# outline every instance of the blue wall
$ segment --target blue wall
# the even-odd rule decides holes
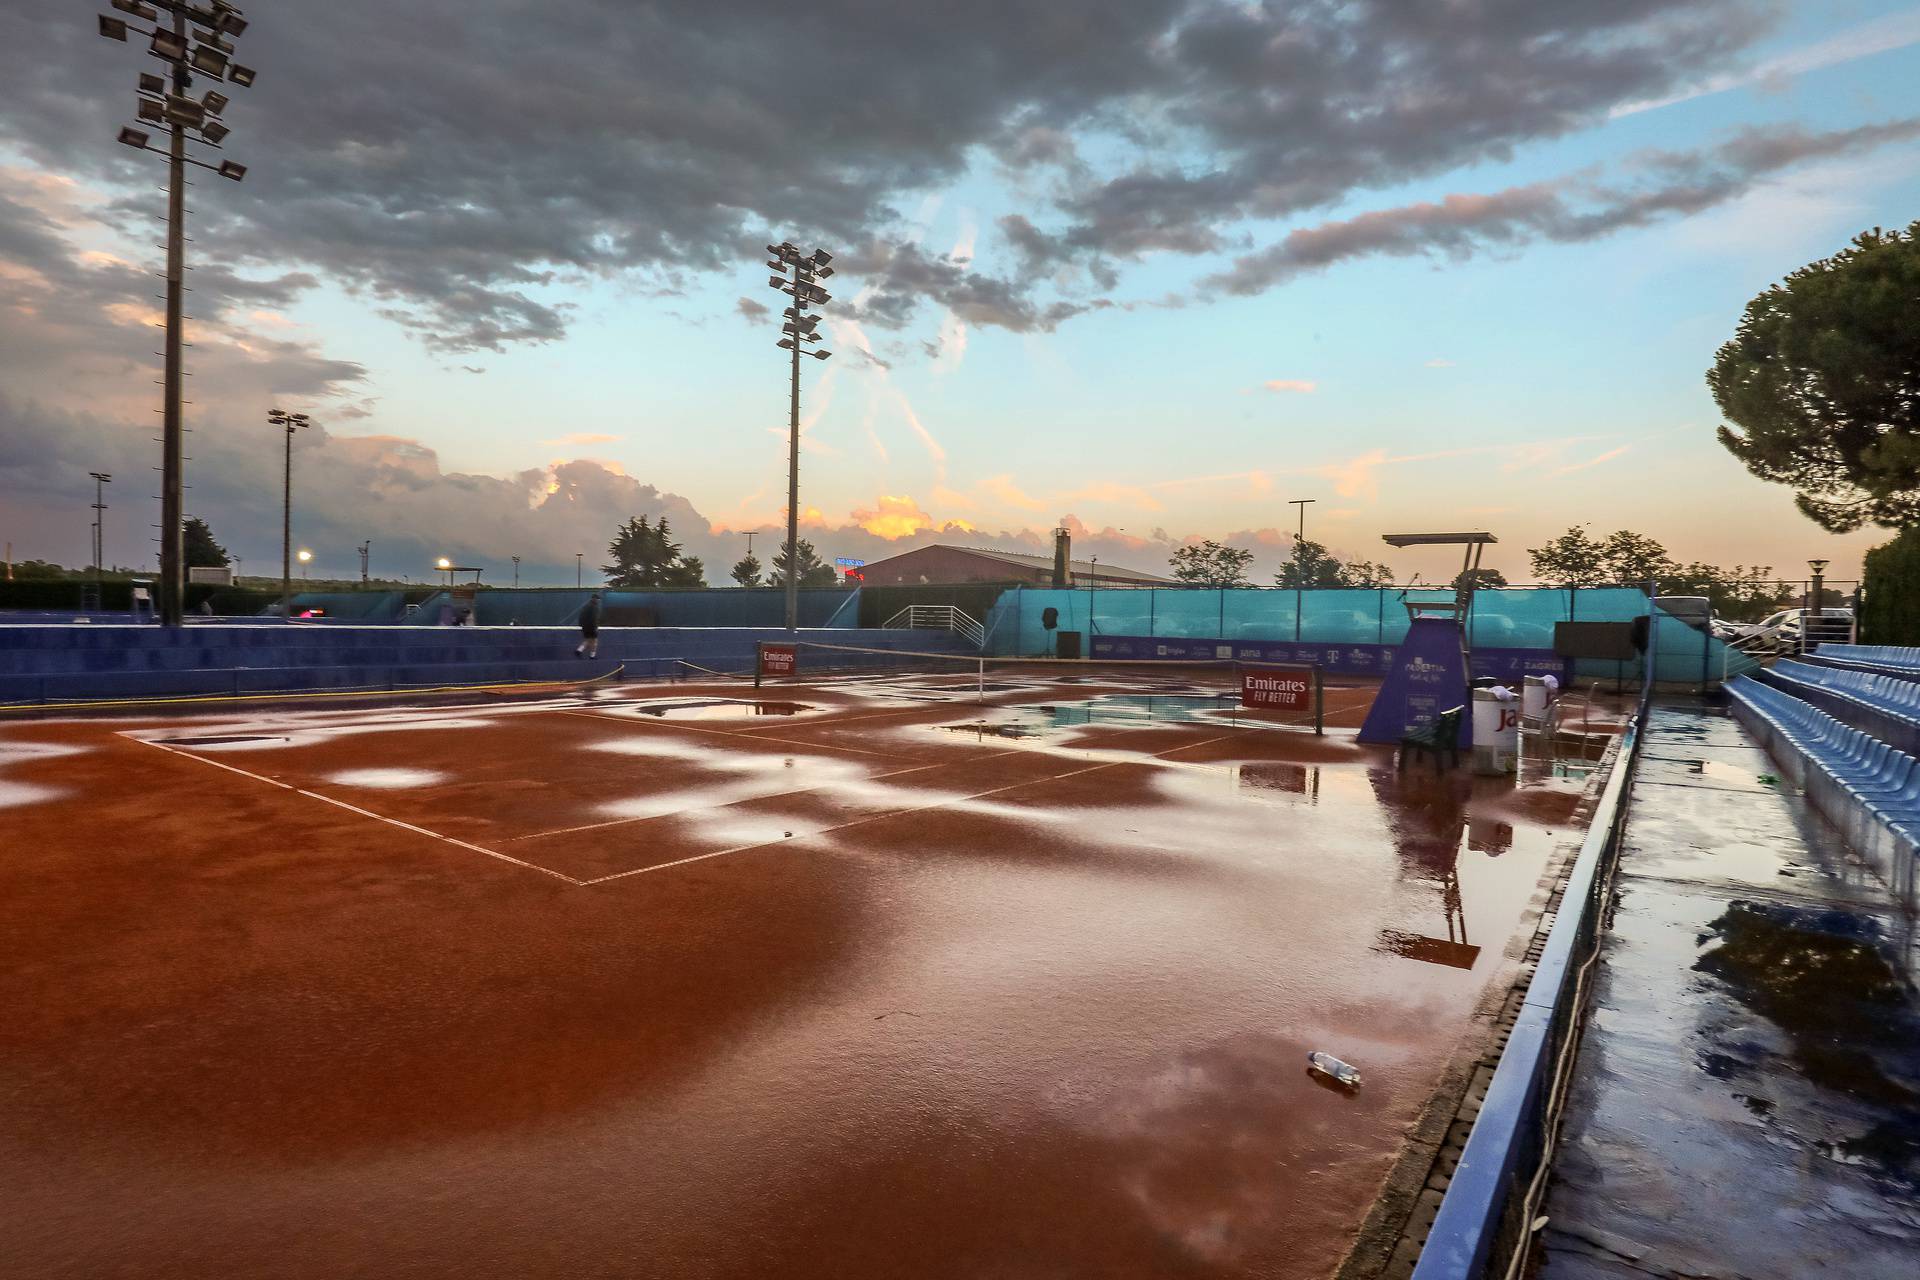
[[[0,626],[0,703],[294,689],[373,687],[567,678],[625,665],[627,678],[686,675],[685,661],[718,671],[751,672],[757,641],[789,638],[781,628],[603,628],[597,664],[573,656],[580,637],[573,627],[456,628],[383,625],[227,625],[208,623],[173,630],[147,625]],[[959,643],[948,633],[897,630],[811,629],[799,632],[800,639],[874,648],[955,651]]]
[[[669,592],[621,591],[600,588],[604,607],[650,609],[658,627],[767,627],[784,625],[784,591],[777,589],[733,589]],[[476,626],[572,626],[594,589],[488,589],[475,595]],[[329,621],[388,622],[438,626],[442,607],[451,602],[443,589],[428,596],[409,614],[401,592],[304,592],[294,595],[294,615],[308,608],[324,609]],[[800,627],[854,626],[858,613],[858,589],[806,589],[798,593]]]

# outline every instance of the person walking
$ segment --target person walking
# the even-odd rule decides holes
[[[597,592],[592,595],[580,612],[578,621],[582,637],[581,643],[576,649],[576,655],[591,659],[597,656],[598,634],[601,615],[601,596]]]

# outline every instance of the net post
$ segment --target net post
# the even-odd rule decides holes
[[[1314,706],[1314,731],[1317,736],[1324,736],[1324,688],[1322,667],[1316,662],[1312,667]]]
[[[755,645],[755,655],[753,683],[755,688],[761,688],[764,668],[764,641],[756,640]]]

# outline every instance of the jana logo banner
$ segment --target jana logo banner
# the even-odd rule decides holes
[[[1383,676],[1393,669],[1396,646],[1367,644],[1341,645],[1295,642],[1116,636],[1095,636],[1091,642],[1090,657],[1096,660],[1214,660],[1229,659],[1258,662],[1319,664],[1326,673]],[[1519,686],[1524,676],[1553,675],[1564,683],[1568,679],[1567,662],[1547,649],[1480,648],[1471,654],[1474,677],[1490,677]]]

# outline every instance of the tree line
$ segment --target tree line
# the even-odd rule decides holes
[[[1737,565],[1728,570],[1702,562],[1680,563],[1655,539],[1626,529],[1598,537],[1578,526],[1527,551],[1532,577],[1538,584],[1569,588],[1621,585],[1640,588],[1652,581],[1658,594],[1706,596],[1719,615],[1736,618],[1757,617],[1796,593],[1774,577],[1772,567]],[[1312,539],[1296,539],[1294,550],[1274,575],[1273,586],[1288,589],[1376,589],[1398,585],[1392,569],[1384,564],[1361,559],[1341,560]],[[1172,578],[1185,585],[1213,589],[1254,587],[1247,573],[1254,553],[1210,540],[1178,549],[1170,559]],[[1510,585],[1500,570],[1483,568],[1454,575],[1450,588],[1495,589]]]

